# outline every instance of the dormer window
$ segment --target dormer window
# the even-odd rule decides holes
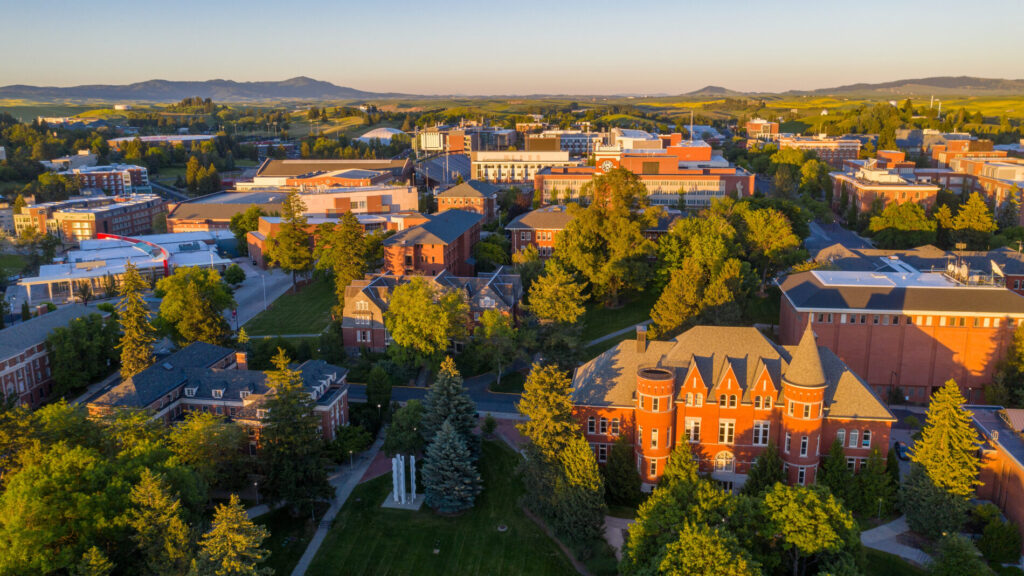
[[[197,388],[193,387],[187,387],[184,389],[185,395],[185,396],[190,398],[195,396],[195,394],[197,390]]]
[[[220,389],[215,389],[213,390],[212,391],[212,395],[214,399],[222,399],[224,390]]]
[[[368,302],[364,301],[357,301],[356,304],[356,310],[361,311],[368,311],[369,309]]]
[[[488,297],[483,297],[481,303],[482,301],[482,307],[487,308],[492,308],[495,306],[495,302],[492,298]]]
[[[257,409],[256,414],[258,419],[262,419],[266,417],[267,411],[266,409]]]
[[[244,399],[246,398],[250,395],[250,391],[246,390],[243,390],[239,392],[240,399]]]

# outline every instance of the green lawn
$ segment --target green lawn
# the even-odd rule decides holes
[[[263,542],[263,548],[270,550],[271,554],[264,565],[273,568],[276,574],[283,575],[289,575],[303,554],[316,528],[308,517],[294,518],[290,516],[287,508],[281,508],[253,519],[256,523],[266,526],[271,535]]]
[[[485,440],[481,462],[485,489],[473,509],[460,517],[441,517],[426,508],[418,512],[383,509],[379,506],[391,490],[391,476],[387,475],[357,487],[342,509],[307,574],[353,576],[386,574],[394,576],[407,574],[424,575],[557,575],[574,576],[576,572],[557,546],[519,509],[517,501],[523,492],[514,472],[520,457],[505,445]],[[509,528],[503,533],[498,531],[498,526],[504,524]]]
[[[494,382],[488,387],[492,392],[513,393],[522,393],[523,391],[526,378],[526,374],[521,372],[509,372],[502,375],[500,384]]]
[[[925,570],[917,567],[907,562],[896,556],[880,551],[865,547],[865,552],[867,559],[867,568],[865,572],[867,576],[923,576],[927,574]]]
[[[584,348],[584,361],[588,361],[600,354],[612,348],[622,341],[635,338],[635,332],[632,331],[625,334],[617,336],[590,346]]]
[[[17,254],[0,254],[0,274],[7,275],[14,275],[21,271],[25,266],[27,262],[26,258],[24,256]]]
[[[650,318],[650,311],[658,297],[658,293],[650,290],[639,294],[634,295],[619,308],[607,308],[602,304],[595,304],[588,307],[583,317],[584,325],[582,332],[582,338],[584,342],[588,342],[599,337],[641,322]]]
[[[285,334],[305,334],[318,333],[324,330],[330,322],[330,309],[336,302],[332,283],[324,280],[317,280],[303,288],[297,293],[288,293],[275,300],[266,311],[261,313],[245,324],[246,332],[251,336],[259,336]]]

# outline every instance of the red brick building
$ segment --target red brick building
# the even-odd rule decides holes
[[[962,158],[1004,158],[1008,156],[1008,151],[994,150],[994,143],[990,140],[971,139],[948,140],[943,144],[936,144],[931,149],[932,158],[940,168],[950,166],[955,159]]]
[[[557,236],[568,224],[574,218],[564,205],[552,205],[519,215],[507,225],[506,229],[509,233],[513,253],[520,251],[531,245],[537,248],[539,254],[543,259],[552,255],[556,247]]]
[[[776,140],[779,136],[779,123],[765,120],[760,118],[755,118],[745,123],[745,127],[748,138],[762,140]]]
[[[490,222],[496,218],[497,210],[497,196],[500,189],[490,183],[474,180],[469,180],[453,187],[437,195],[438,212],[454,209],[475,212],[483,216],[485,222]]]
[[[742,487],[753,461],[772,443],[777,447],[785,465],[786,480],[793,484],[813,484],[820,461],[836,438],[844,445],[850,467],[855,470],[865,462],[872,448],[887,452],[891,424],[895,419],[871,388],[827,349],[816,345],[814,334],[808,327],[797,346],[777,346],[755,328],[698,326],[669,341],[646,341],[645,332],[639,332],[636,341],[626,341],[576,369],[573,380],[574,415],[601,463],[605,461],[613,443],[621,436],[629,437],[635,448],[637,468],[648,487],[658,481],[674,448],[689,445],[701,468],[730,491]]]
[[[48,352],[45,340],[54,329],[66,326],[74,320],[97,312],[82,305],[73,304],[0,330],[0,390],[3,398],[14,398],[21,404],[31,407],[37,407],[48,398],[53,383]]]
[[[469,276],[473,274],[472,248],[480,239],[482,216],[476,213],[458,209],[454,209],[426,216],[427,221],[398,233],[382,242],[385,256],[384,271],[397,276],[418,274],[433,275],[446,271],[459,276]]]
[[[76,169],[72,172],[77,180],[81,189],[100,191],[116,196],[140,193],[147,194],[152,192],[148,177],[148,168],[133,165],[115,164],[116,165],[95,166]]]
[[[119,408],[133,408],[147,410],[153,418],[169,425],[184,418],[190,412],[196,411],[216,414],[237,422],[249,431],[251,450],[255,450],[266,413],[265,401],[277,391],[267,385],[264,372],[248,370],[246,354],[228,348],[197,342],[177,351],[89,402],[87,407],[91,415],[99,416]],[[304,389],[314,402],[314,412],[319,416],[321,436],[326,440],[333,440],[338,427],[348,425],[348,396],[347,369],[331,365],[319,360],[308,360],[295,369],[300,371]]]
[[[778,139],[780,149],[795,149],[803,151],[814,151],[819,159],[829,164],[839,170],[843,165],[844,160],[858,158],[862,141],[851,138],[810,137],[794,136],[783,136]]]
[[[363,279],[355,281],[346,288],[342,324],[343,339],[346,349],[355,350],[366,348],[376,352],[383,352],[391,342],[383,319],[395,287],[411,281],[412,276],[369,275]],[[458,277],[446,272],[428,278],[428,282],[438,294],[445,291],[458,290],[465,295],[469,307],[471,323],[474,327],[482,312],[492,309],[513,317],[517,316],[523,290],[520,277],[503,267],[492,273],[483,273],[475,277]]]
[[[151,232],[156,218],[167,213],[166,203],[161,197],[151,194],[139,194],[131,196],[97,196],[75,197],[67,200],[27,206],[21,214],[14,215],[15,228],[20,236],[30,227],[40,232],[49,232],[69,243],[95,238],[99,234],[111,234],[132,236]]]
[[[907,202],[917,203],[927,210],[933,206],[940,188],[933,184],[916,183],[891,170],[864,167],[854,172],[834,172],[830,174],[833,182],[833,195],[832,206],[833,210],[839,210],[844,195],[852,205],[855,205],[861,214],[871,211],[875,201],[880,200],[883,206],[893,203],[901,204]]]
[[[984,386],[990,382],[996,365],[1010,341],[1015,327],[1024,321],[1024,297],[1000,285],[979,284],[973,275],[970,283],[941,273],[921,273],[911,269],[903,272],[869,272],[813,271],[790,275],[780,283],[782,294],[780,325],[780,342],[790,345],[798,341],[805,326],[811,321],[820,343],[831,350],[884,397],[898,395],[911,402],[926,403],[932,392],[951,378],[956,380],[969,402],[981,401]]]
[[[1024,434],[1024,410],[1014,409],[1004,409],[998,406],[966,406],[973,417],[973,424],[980,433],[982,443],[980,449],[982,460],[982,467],[979,478],[982,483],[977,489],[977,498],[993,502],[998,506],[1006,517],[1017,526],[1018,530],[1024,535],[1024,440],[1021,435]]]

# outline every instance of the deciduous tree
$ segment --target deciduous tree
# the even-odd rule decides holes
[[[394,343],[398,345],[396,353],[401,360],[407,358],[417,363],[435,360],[448,348],[450,340],[457,338],[465,333],[468,313],[468,307],[461,293],[452,290],[438,295],[424,279],[417,277],[395,288],[385,316],[385,323]]]
[[[245,477],[246,469],[246,459],[245,454],[248,447],[248,435],[242,427],[215,414],[195,411],[189,413],[184,420],[172,428],[169,435],[169,444],[174,454],[175,462],[191,467],[210,487],[231,488],[240,486]]]
[[[792,554],[794,576],[799,574],[801,565],[814,556],[825,553],[836,553],[855,542],[858,535],[857,526],[851,514],[827,490],[816,487],[797,487],[789,486],[779,483],[765,495],[765,508],[772,532],[781,536],[782,547]]]
[[[659,567],[659,573],[668,576],[753,576],[761,573],[758,565],[730,534],[708,527],[685,522],[677,540],[668,544],[665,556]]]
[[[515,360],[520,353],[518,329],[513,325],[509,316],[493,309],[487,309],[481,316],[475,332],[476,342],[484,356],[492,362],[495,368],[497,381],[500,385],[503,368]]]

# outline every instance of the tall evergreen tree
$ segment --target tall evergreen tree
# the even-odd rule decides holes
[[[953,220],[955,231],[954,235],[957,241],[966,243],[969,250],[986,250],[992,233],[996,231],[997,225],[987,205],[978,193],[974,192],[969,196],[967,201],[962,205]]]
[[[822,462],[817,478],[818,484],[826,486],[834,496],[843,502],[849,508],[853,508],[850,501],[851,491],[853,487],[853,475],[847,465],[842,443],[837,438],[832,444],[828,453]]]
[[[464,441],[471,452],[476,453],[473,431],[476,426],[476,406],[463,385],[463,380],[452,359],[448,356],[442,364],[438,375],[423,401],[424,409],[421,428],[424,439],[429,444],[447,420]]]
[[[422,472],[425,500],[427,505],[444,514],[452,514],[472,508],[476,497],[482,489],[482,480],[464,439],[449,419],[444,421],[428,447]]]
[[[641,492],[642,480],[637,470],[635,457],[632,443],[626,436],[622,436],[613,444],[604,468],[604,476],[608,499],[611,504],[631,506],[638,504],[642,496]]]
[[[273,572],[272,568],[259,566],[269,557],[269,552],[261,548],[263,541],[270,535],[265,527],[253,523],[247,516],[245,508],[241,505],[237,495],[232,494],[229,503],[218,505],[215,510],[211,528],[200,540],[199,558],[193,564],[189,576],[271,576]]]
[[[912,530],[937,540],[944,533],[956,533],[965,523],[969,504],[967,499],[936,485],[922,466],[913,464],[907,478],[901,487],[901,507],[907,519],[908,525]]]
[[[130,495],[131,507],[129,511],[128,524],[134,532],[132,538],[138,547],[140,564],[146,573],[155,576],[176,576],[186,574],[192,556],[190,528],[182,518],[180,501],[171,494],[169,486],[157,475],[148,469],[143,469],[139,482],[133,487]]]
[[[93,546],[84,553],[82,559],[79,563],[71,572],[72,576],[110,576],[114,570],[115,566],[98,547]]]
[[[265,477],[262,490],[273,501],[286,501],[295,513],[312,508],[317,500],[329,498],[332,492],[327,479],[323,449],[319,428],[320,419],[313,411],[313,401],[303,388],[301,373],[289,368],[289,359],[283,349],[279,349],[272,361],[274,369],[266,372],[267,386],[273,390],[265,404],[267,412],[262,430],[261,443],[261,459]]]
[[[593,450],[582,435],[577,433],[572,436],[561,451],[558,457],[561,473],[554,489],[555,504],[551,520],[554,529],[571,545],[580,553],[587,553],[593,543],[602,537],[604,530],[604,518],[607,510],[604,500],[604,487]]]
[[[149,307],[142,297],[142,292],[149,287],[132,262],[127,262],[119,291],[121,298],[117,306],[120,326],[122,335],[118,347],[121,351],[121,378],[127,380],[153,363],[153,344],[155,340],[155,331],[149,319],[150,315]]]
[[[542,366],[535,363],[524,385],[524,392],[516,409],[527,419],[515,426],[525,436],[547,457],[552,458],[559,454],[573,435],[577,433],[578,426],[572,416],[572,403],[570,397],[571,379],[556,366]]]
[[[215,345],[223,345],[229,342],[231,335],[231,329],[226,319],[220,311],[216,310],[213,302],[201,294],[198,286],[195,282],[191,282],[186,286],[185,294],[190,306],[183,307],[183,311],[175,326],[176,331],[180,337],[181,344],[185,345],[197,342],[203,342]]]
[[[297,190],[291,190],[282,205],[282,216],[280,229],[274,237],[268,240],[267,247],[267,256],[270,261],[291,273],[294,284],[297,274],[308,271],[314,262],[310,242],[310,236],[307,230],[308,221],[305,215],[306,207],[302,201]]]
[[[979,483],[978,476],[981,464],[976,451],[980,445],[977,434],[971,423],[972,414],[963,408],[965,401],[956,382],[950,380],[931,397],[921,439],[915,442],[912,461],[922,466],[935,485],[965,499],[971,496]]]
[[[363,229],[353,213],[345,212],[337,223],[325,223],[317,226],[317,241],[313,256],[316,260],[316,269],[329,271],[333,277],[339,313],[343,308],[345,300],[345,290],[352,281],[361,278],[366,270],[366,245]]]
[[[747,480],[742,489],[742,493],[747,495],[756,496],[772,488],[776,483],[785,481],[783,470],[783,463],[777,447],[774,443],[769,443],[768,447],[756,460],[749,470]]]
[[[896,486],[886,468],[886,461],[882,457],[878,447],[873,447],[867,460],[855,478],[853,493],[849,495],[851,500],[850,507],[863,516],[888,514],[892,509],[896,493]]]

